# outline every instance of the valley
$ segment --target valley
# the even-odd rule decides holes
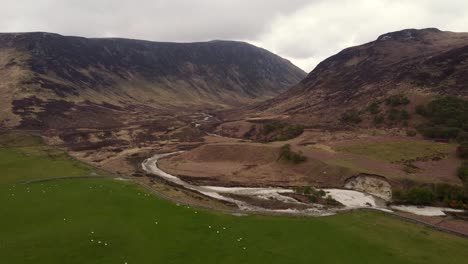
[[[123,263],[149,263],[170,258],[173,263],[217,263],[221,260],[228,263],[258,263],[266,260],[271,263],[283,263],[291,260],[303,263],[312,260],[357,263],[378,261],[382,263],[463,263],[467,243],[466,239],[387,216],[382,213],[369,211],[356,211],[329,216],[313,218],[231,213],[180,204],[157,197],[150,189],[75,161],[59,150],[50,155],[51,149],[40,142],[40,138],[22,134],[1,134],[2,151],[16,152],[18,156],[10,155],[10,161],[0,166],[0,174],[10,176],[9,181],[0,183],[0,199],[2,203],[0,225],[1,238],[0,251],[3,261],[10,263],[84,263],[118,262]],[[59,179],[25,183],[24,181],[32,179],[38,180],[52,177]],[[60,179],[62,173],[76,178]],[[279,255],[272,256],[272,250],[284,252]],[[28,162],[28,171],[19,165]],[[61,171],[48,168],[58,168],[58,164],[65,170]],[[96,178],[78,178],[92,174]],[[16,144],[5,145],[5,139]],[[409,256],[415,261],[408,261]],[[149,245],[150,249],[141,245]],[[43,174],[46,169],[49,173]]]
[[[333,263],[379,262],[384,263],[464,263],[468,231],[468,95],[466,86],[468,34],[428,29],[409,29],[385,34],[366,44],[348,48],[325,60],[308,74],[276,54],[244,42],[222,41],[175,43],[112,38],[81,38],[41,32],[0,34],[0,199],[3,203],[0,253],[10,262],[23,254],[25,259],[13,263],[53,263],[65,259],[70,263],[149,263],[171,259],[175,263],[265,263],[308,262],[315,259]],[[12,230],[27,230],[17,238]]]

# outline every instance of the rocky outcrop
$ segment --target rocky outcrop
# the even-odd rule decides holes
[[[345,188],[367,193],[383,199],[386,201],[390,201],[392,197],[392,191],[391,186],[385,178],[380,176],[374,175],[365,174],[361,174],[354,177],[347,179],[345,183]]]

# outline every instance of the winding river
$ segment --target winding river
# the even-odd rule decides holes
[[[345,206],[345,209],[328,209],[318,204],[306,209],[269,209],[252,205],[244,201],[236,200],[226,195],[239,195],[261,199],[269,200],[273,199],[290,204],[304,204],[291,197],[283,194],[294,193],[294,190],[283,188],[257,188],[235,187],[203,186],[194,185],[184,181],[178,177],[165,172],[159,168],[157,163],[159,159],[169,156],[178,154],[182,152],[173,152],[175,153],[157,154],[152,157],[147,159],[142,163],[142,167],[146,172],[160,177],[173,183],[215,199],[232,203],[238,206],[239,209],[247,211],[269,212],[290,213],[314,215],[327,215],[334,214],[336,211],[341,210],[372,207],[377,209],[376,200],[373,196],[360,192],[351,190],[331,189],[323,189],[326,193]]]

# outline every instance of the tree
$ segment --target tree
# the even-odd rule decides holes
[[[368,107],[368,111],[372,114],[378,114],[380,111],[379,104],[376,102],[371,103]]]
[[[467,183],[468,183],[468,161],[464,161],[460,166],[457,171],[457,176],[463,181]]]
[[[457,149],[457,153],[459,157],[463,159],[467,159],[468,157],[468,142],[462,142]]]
[[[291,150],[291,146],[288,144],[284,144],[280,149],[280,159],[296,164],[306,161],[306,157],[302,155],[302,152],[296,153],[292,151]]]
[[[423,187],[415,187],[411,189],[410,189],[407,194],[406,196],[409,202],[413,204],[420,205],[430,205],[435,201],[435,197],[433,193],[430,189]]]
[[[379,114],[375,116],[373,122],[374,120],[374,124],[380,124],[384,122],[385,120],[385,118],[383,114]]]
[[[362,122],[362,120],[358,112],[354,110],[350,110],[350,111],[343,113],[340,118],[341,122],[346,123],[358,124],[358,123]]]

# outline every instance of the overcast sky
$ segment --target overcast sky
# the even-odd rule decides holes
[[[468,32],[468,0],[292,0],[58,0],[0,0],[0,32],[46,31],[69,35],[92,37],[121,37],[163,41],[180,41],[185,42],[218,39],[241,40],[263,47],[288,59],[306,71],[311,71],[320,61],[344,48],[374,40],[381,34],[407,28],[417,28],[436,27],[443,30]]]

